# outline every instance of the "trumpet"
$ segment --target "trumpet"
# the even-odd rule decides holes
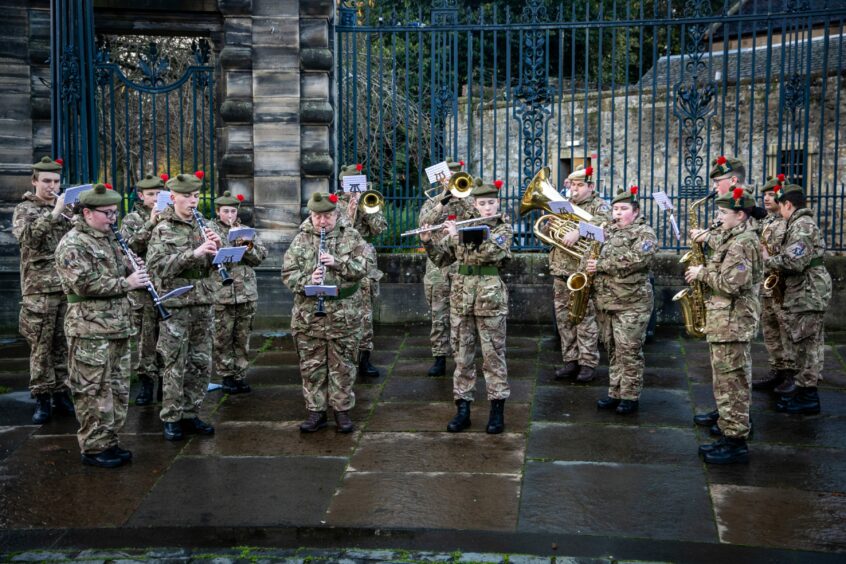
[[[438,224],[419,228],[405,232],[400,235],[402,237],[416,235],[421,233],[439,230],[445,228],[446,222]],[[500,215],[486,218],[480,217],[472,218],[455,222],[456,226],[466,225],[491,219],[498,217],[504,218],[504,215]]]
[[[225,287],[231,285],[234,281],[230,276],[226,268],[222,264],[218,263],[215,266],[222,279],[222,283]],[[191,208],[192,212],[205,241],[209,240],[205,233],[206,225],[204,218],[196,208]]]

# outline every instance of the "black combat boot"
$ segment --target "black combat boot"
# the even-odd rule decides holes
[[[235,380],[235,382],[237,389],[237,393],[251,393],[251,386],[247,383],[245,379]]]
[[[639,407],[639,400],[634,400],[622,399],[619,404],[615,410],[617,414],[626,415],[634,413],[638,411]]]
[[[171,441],[178,441],[182,440],[184,436],[180,422],[164,422],[164,428],[163,435],[166,440]]]
[[[239,393],[237,385],[233,376],[227,376],[223,378],[221,387],[224,392],[230,394],[235,394]]]
[[[777,410],[783,412],[790,414],[815,415],[820,413],[820,402],[817,387],[797,387],[797,392],[793,397],[785,398],[777,404]]]
[[[158,380],[158,388],[156,394],[156,398],[158,403],[162,403],[163,397],[163,377],[159,375]]]
[[[121,466],[125,462],[122,458],[110,448],[102,452],[94,454],[89,454],[83,453],[81,456],[82,463],[88,465],[104,468],[113,468]]]
[[[729,437],[724,437],[723,443],[714,447],[711,451],[705,452],[703,457],[705,462],[711,464],[722,464],[747,463],[749,459],[749,450],[745,439]]]
[[[343,434],[351,433],[354,429],[354,425],[349,416],[348,411],[335,411],[334,416],[336,424],[336,431]]]
[[[327,426],[327,416],[325,411],[309,411],[306,420],[301,423],[299,427],[300,431],[304,433],[310,433],[315,432]]]
[[[32,417],[32,422],[35,424],[43,424],[50,420],[52,413],[52,405],[50,393],[36,394],[36,405],[34,413]]]
[[[447,430],[448,432],[455,433],[460,432],[469,427],[471,423],[470,418],[470,402],[463,399],[459,399],[455,401],[457,408],[457,412],[453,419],[448,423]]]
[[[771,390],[783,382],[785,377],[784,371],[771,368],[767,375],[762,380],[756,380],[752,382],[752,390]]]
[[[699,426],[710,427],[716,424],[719,418],[719,412],[715,408],[715,410],[702,414],[695,415],[693,420],[695,424]]]
[[[203,422],[200,418],[196,416],[190,419],[183,419],[180,421],[183,433],[188,434],[210,435],[214,435],[215,431],[213,426],[207,423]]]
[[[555,371],[554,375],[555,379],[562,379],[571,378],[579,372],[579,366],[577,362],[573,361],[567,361],[563,366]]]
[[[602,410],[612,410],[616,409],[619,405],[621,401],[619,398],[613,398],[609,396],[596,401],[597,409]]]
[[[444,376],[446,373],[446,363],[445,365],[446,357],[444,356],[436,356],[432,366],[429,369],[427,375],[433,377]]]
[[[725,437],[721,436],[720,438],[715,441],[711,443],[703,444],[698,447],[698,451],[699,455],[703,455],[714,450],[722,445],[725,441]]]
[[[491,434],[501,434],[504,430],[504,409],[505,399],[499,399],[497,400],[491,400],[489,419],[486,429],[486,433]]]
[[[379,370],[370,363],[371,350],[360,350],[358,373],[362,375],[373,378],[378,378],[380,374]]]
[[[69,395],[70,391],[63,391],[61,392],[54,392],[52,396],[54,412],[59,414],[70,415],[75,415],[75,410],[74,405]]]
[[[152,404],[154,383],[153,379],[147,376],[140,376],[139,379],[140,380],[141,388],[135,400],[136,406],[146,406]]]
[[[785,371],[785,376],[782,382],[773,389],[776,394],[784,396],[792,396],[797,392],[797,388],[794,377],[796,373],[795,371]]]
[[[582,383],[588,383],[594,380],[595,374],[595,368],[587,366],[581,366],[577,377],[575,382]]]
[[[118,445],[113,445],[109,450],[116,455],[121,458],[124,463],[131,462],[133,456],[131,451],[122,448]]]

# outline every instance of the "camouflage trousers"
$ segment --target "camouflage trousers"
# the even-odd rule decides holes
[[[796,385],[803,387],[816,387],[822,378],[821,374],[824,362],[824,312],[807,312],[795,313],[783,311],[784,324],[787,329],[789,345],[795,361],[795,367],[798,372],[794,378]]]
[[[568,318],[570,299],[570,293],[566,284],[566,277],[553,276],[554,307],[555,314],[561,345],[561,349],[563,362],[577,362],[580,366],[595,367],[599,364],[598,338],[599,334],[594,300],[590,299],[584,319],[580,324],[575,326],[571,324]]]
[[[652,310],[652,303],[642,307],[609,311],[597,309],[597,320],[609,358],[609,382],[608,397],[631,400],[638,400],[643,387],[644,358],[642,349]]]
[[[246,303],[236,304],[222,304],[214,306],[214,326],[213,365],[217,376],[221,378],[231,377],[237,380],[244,380],[249,364],[248,356],[249,350],[249,341],[254,319],[257,309],[257,301],[251,301]]]
[[[719,414],[718,425],[726,437],[739,438],[747,438],[750,430],[751,374],[751,344],[747,342],[729,342],[727,343],[709,343],[713,377],[713,392]]]
[[[356,336],[327,338],[310,336],[302,333],[295,333],[294,337],[299,359],[305,403],[308,410],[322,412],[327,410],[327,405],[332,407],[335,411],[348,411],[355,406],[355,396],[353,388],[357,373],[358,341]]]
[[[432,356],[450,356],[454,353],[451,345],[450,324],[450,286],[448,270],[443,271],[427,260],[427,270],[424,280],[424,292],[429,308],[431,323],[430,337],[432,348]]]
[[[143,307],[132,310],[133,324],[137,330],[136,341],[137,350],[132,362],[132,370],[141,378],[147,378],[156,379],[159,375],[161,360],[158,356],[156,350],[159,331],[159,324],[157,312],[153,305],[144,303]]]
[[[25,295],[22,299],[19,320],[20,332],[30,346],[30,392],[34,395],[65,391],[68,387],[67,344],[64,329],[64,320],[67,308],[67,304],[64,294],[59,293]]]
[[[770,367],[777,370],[786,369],[794,369],[795,358],[792,354],[792,347],[783,318],[782,306],[770,297],[762,297],[761,323],[763,338],[769,357]]]
[[[157,352],[162,357],[163,397],[160,417],[163,422],[176,422],[198,416],[210,379],[210,367],[212,343],[211,326],[213,322],[213,314],[211,305],[195,305],[170,309],[171,317],[166,320],[160,320],[159,337],[157,344]]]
[[[76,414],[80,427],[77,433],[78,442],[82,453],[95,454],[119,444],[118,433],[125,423],[129,400],[131,355],[128,338],[118,339],[88,338],[71,337],[68,342],[69,350],[70,386]]]
[[[375,298],[379,296],[379,281],[366,277],[360,281],[360,288],[358,293],[360,297],[362,310],[362,320],[361,337],[359,343],[359,350],[373,351],[373,307]]]
[[[488,400],[507,399],[510,395],[510,387],[507,379],[506,352],[506,315],[490,316],[465,316],[454,314],[450,317],[455,339],[456,351],[454,357],[456,366],[453,378],[453,395],[455,400],[462,399],[472,402],[476,381],[475,355],[476,351],[476,336],[477,330],[481,346],[483,363],[482,368],[485,379]]]

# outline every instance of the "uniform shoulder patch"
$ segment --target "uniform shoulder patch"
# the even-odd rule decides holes
[[[643,252],[647,252],[651,251],[654,245],[653,241],[651,239],[647,239],[642,243],[641,247],[641,251]]]
[[[745,272],[747,269],[746,265],[743,263],[739,263],[737,266],[737,270],[743,272]]]
[[[804,255],[806,251],[806,247],[805,247],[804,243],[798,242],[788,248],[788,252],[795,257],[800,257]]]
[[[494,240],[498,246],[504,246],[505,242],[505,238],[502,234],[495,236]]]

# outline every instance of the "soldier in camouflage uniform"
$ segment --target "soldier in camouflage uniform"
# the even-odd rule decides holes
[[[234,198],[229,191],[215,199],[216,217],[212,225],[227,246],[247,245],[248,249],[240,263],[232,265],[228,270],[233,282],[230,286],[223,285],[220,276],[210,277],[214,294],[215,337],[213,351],[214,366],[218,376],[222,376],[222,386],[224,391],[231,394],[249,393],[251,389],[245,378],[248,365],[249,340],[256,311],[258,296],[255,269],[267,257],[267,250],[257,236],[250,242],[238,240],[229,243],[230,229],[241,227],[238,217],[239,207],[244,198],[241,194]]]
[[[707,463],[725,464],[748,461],[748,448],[746,442],[750,429],[749,413],[751,396],[751,340],[757,332],[761,308],[759,294],[763,273],[760,239],[750,224],[750,218],[762,219],[767,214],[762,208],[756,207],[754,198],[740,187],[736,187],[729,192],[716,198],[722,234],[706,265],[689,267],[685,273],[686,281],[700,280],[711,290],[706,302],[706,333],[713,371],[713,390],[717,406],[717,411],[695,418],[696,423],[705,425],[716,422],[722,437],[714,443],[701,446],[699,450]]]
[[[792,397],[784,397],[777,405],[777,410],[793,414],[816,414],[821,411],[817,388],[824,360],[824,316],[832,295],[832,280],[823,262],[825,243],[821,231],[814,221],[812,211],[806,208],[806,198],[801,186],[790,184],[782,189],[778,199],[781,215],[787,222],[786,231],[780,252],[772,255],[764,251],[766,270],[777,270],[785,282],[784,297],[782,312],[788,338],[785,344],[795,361],[797,371],[795,376],[796,392]]]
[[[450,281],[457,271],[458,263],[438,268],[431,260],[427,258],[424,279],[424,291],[429,310],[431,322],[430,337],[434,362],[428,371],[429,376],[444,376],[446,372],[446,358],[453,355],[453,350],[450,323]],[[450,219],[459,221],[473,217],[475,212],[469,198],[455,198],[445,188],[439,195],[424,202],[418,216],[418,225],[438,225]],[[449,157],[445,160],[452,173],[460,172],[464,165],[463,161],[454,161]],[[444,237],[443,231],[431,232],[432,240],[437,243]]]
[[[327,405],[333,408],[337,432],[350,433],[355,429],[348,412],[356,405],[353,387],[356,375],[362,314],[360,300],[357,296],[361,281],[374,267],[372,255],[360,234],[339,218],[338,196],[334,194],[315,193],[308,202],[310,217],[303,223],[284,256],[282,280],[294,295],[291,326],[298,354],[308,417],[300,426],[301,432],[313,432],[327,426]],[[333,285],[338,287],[338,296],[320,298],[305,296],[305,286],[314,284]],[[318,255],[321,230],[324,234],[324,251]],[[321,301],[325,312],[323,316],[316,314]]]
[[[192,285],[192,290],[166,302],[172,317],[160,321],[157,351],[162,358],[163,396],[160,417],[164,425],[163,437],[167,440],[174,441],[181,440],[185,433],[214,435],[214,428],[201,420],[198,416],[210,379],[212,308],[214,297],[209,277],[216,274],[211,267],[211,261],[223,243],[220,238],[209,226],[202,232],[191,211],[197,206],[202,182],[202,170],[194,174],[184,173],[168,180],[165,187],[170,190],[174,204],[161,213],[149,241],[147,255],[147,265],[155,287],[162,295],[177,288]]]
[[[712,160],[709,175],[711,179],[714,192],[712,197],[717,197],[727,193],[736,186],[741,186],[745,181],[745,166],[742,160],[732,157],[721,155]],[[719,237],[724,233],[719,230],[708,230],[706,225],[701,228],[690,230],[690,237],[712,248],[719,246]]]
[[[99,184],[80,195],[74,228],[61,240],[56,249],[56,268],[67,296],[68,308],[65,323],[69,352],[70,384],[80,427],[77,434],[83,464],[111,468],[132,460],[132,453],[120,447],[118,435],[126,419],[129,395],[130,361],[129,337],[137,333],[133,325],[128,292],[143,287],[150,280],[143,268],[131,273],[126,258],[111,231],[111,225],[116,221],[122,196]]]
[[[553,279],[554,308],[561,345],[562,358],[564,365],[555,372],[555,377],[560,379],[576,376],[578,382],[586,383],[593,380],[599,359],[598,344],[598,328],[593,300],[588,304],[587,313],[579,325],[573,325],[568,318],[570,295],[566,282],[569,276],[578,271],[582,258],[577,258],[554,246],[549,254],[549,269]],[[610,220],[610,206],[594,192],[593,167],[584,168],[580,167],[567,177],[570,182],[570,201],[593,216],[591,223],[598,225]],[[566,235],[560,243],[567,247],[571,247],[576,244],[579,238],[578,230],[573,230]]]
[[[138,376],[141,385],[141,389],[135,399],[135,404],[139,406],[151,405],[153,398],[154,382],[159,381],[158,398],[161,402],[162,385],[159,373],[161,361],[156,352],[156,346],[158,338],[158,316],[149,293],[142,289],[129,293],[129,300],[132,305],[133,323],[138,331],[137,348],[137,356],[134,360],[132,368]],[[154,209],[159,194],[169,176],[156,177],[148,174],[136,184],[137,196],[133,210],[123,218],[120,231],[128,245],[135,254],[142,258],[146,256],[148,243],[159,214]]]
[[[776,393],[786,394],[795,392],[794,376],[795,372],[795,360],[789,353],[791,347],[782,313],[783,287],[784,278],[780,278],[779,287],[775,290],[781,297],[775,297],[773,288],[768,290],[763,284],[761,289],[762,303],[761,323],[764,342],[769,355],[770,372],[763,380],[753,381],[753,390],[768,389],[775,389]],[[762,221],[762,244],[773,254],[779,254],[788,222],[781,217],[776,196],[783,186],[785,178],[782,173],[776,177],[771,177],[763,188],[764,206],[768,213],[767,217]]]
[[[594,295],[597,311],[597,320],[608,352],[610,384],[607,397],[597,401],[598,409],[615,409],[618,414],[629,414],[638,410],[643,381],[644,360],[642,348],[653,307],[653,290],[649,282],[650,268],[658,247],[656,235],[641,215],[635,186],[628,191],[621,191],[612,201],[613,223],[606,227],[606,239],[598,259],[586,261],[586,269],[589,274],[596,274]]]
[[[366,212],[359,207],[360,193],[340,193],[338,205],[340,216],[348,221],[366,242],[370,258],[374,266],[365,278],[360,281],[360,289],[358,293],[362,309],[362,332],[359,345],[359,359],[358,374],[365,376],[378,378],[380,374],[377,368],[373,366],[370,360],[373,349],[373,306],[375,298],[379,296],[379,281],[384,274],[378,269],[376,250],[372,243],[376,238],[387,229],[387,222],[382,209]],[[361,174],[362,164],[343,166],[339,175],[339,185],[344,176]],[[366,189],[371,190],[373,185],[368,181]]]
[[[57,411],[73,415],[73,406],[68,395],[67,351],[63,325],[67,305],[54,262],[54,251],[61,238],[71,229],[72,224],[66,215],[63,195],[58,195],[62,164],[46,156],[32,166],[32,178],[33,192],[27,192],[14,211],[12,232],[20,245],[20,266],[22,298],[19,321],[20,331],[30,346],[30,392],[37,402],[32,422],[40,425],[50,419],[54,405]]]
[[[450,321],[454,337],[456,366],[453,378],[453,394],[458,413],[447,425],[448,432],[459,432],[470,426],[470,407],[476,382],[475,352],[477,331],[481,342],[484,374],[488,398],[491,404],[486,432],[490,434],[502,433],[504,429],[504,404],[510,393],[505,355],[506,351],[506,319],[508,311],[508,291],[498,271],[511,259],[512,227],[499,216],[499,191],[503,182],[498,180],[493,184],[485,184],[478,178],[471,193],[477,215],[488,219],[473,226],[487,226],[490,230],[488,238],[480,243],[462,243],[454,220],[448,220],[444,230],[447,236],[435,243],[429,233],[420,234],[429,256],[435,264],[441,267],[456,262],[460,265],[451,282]]]

